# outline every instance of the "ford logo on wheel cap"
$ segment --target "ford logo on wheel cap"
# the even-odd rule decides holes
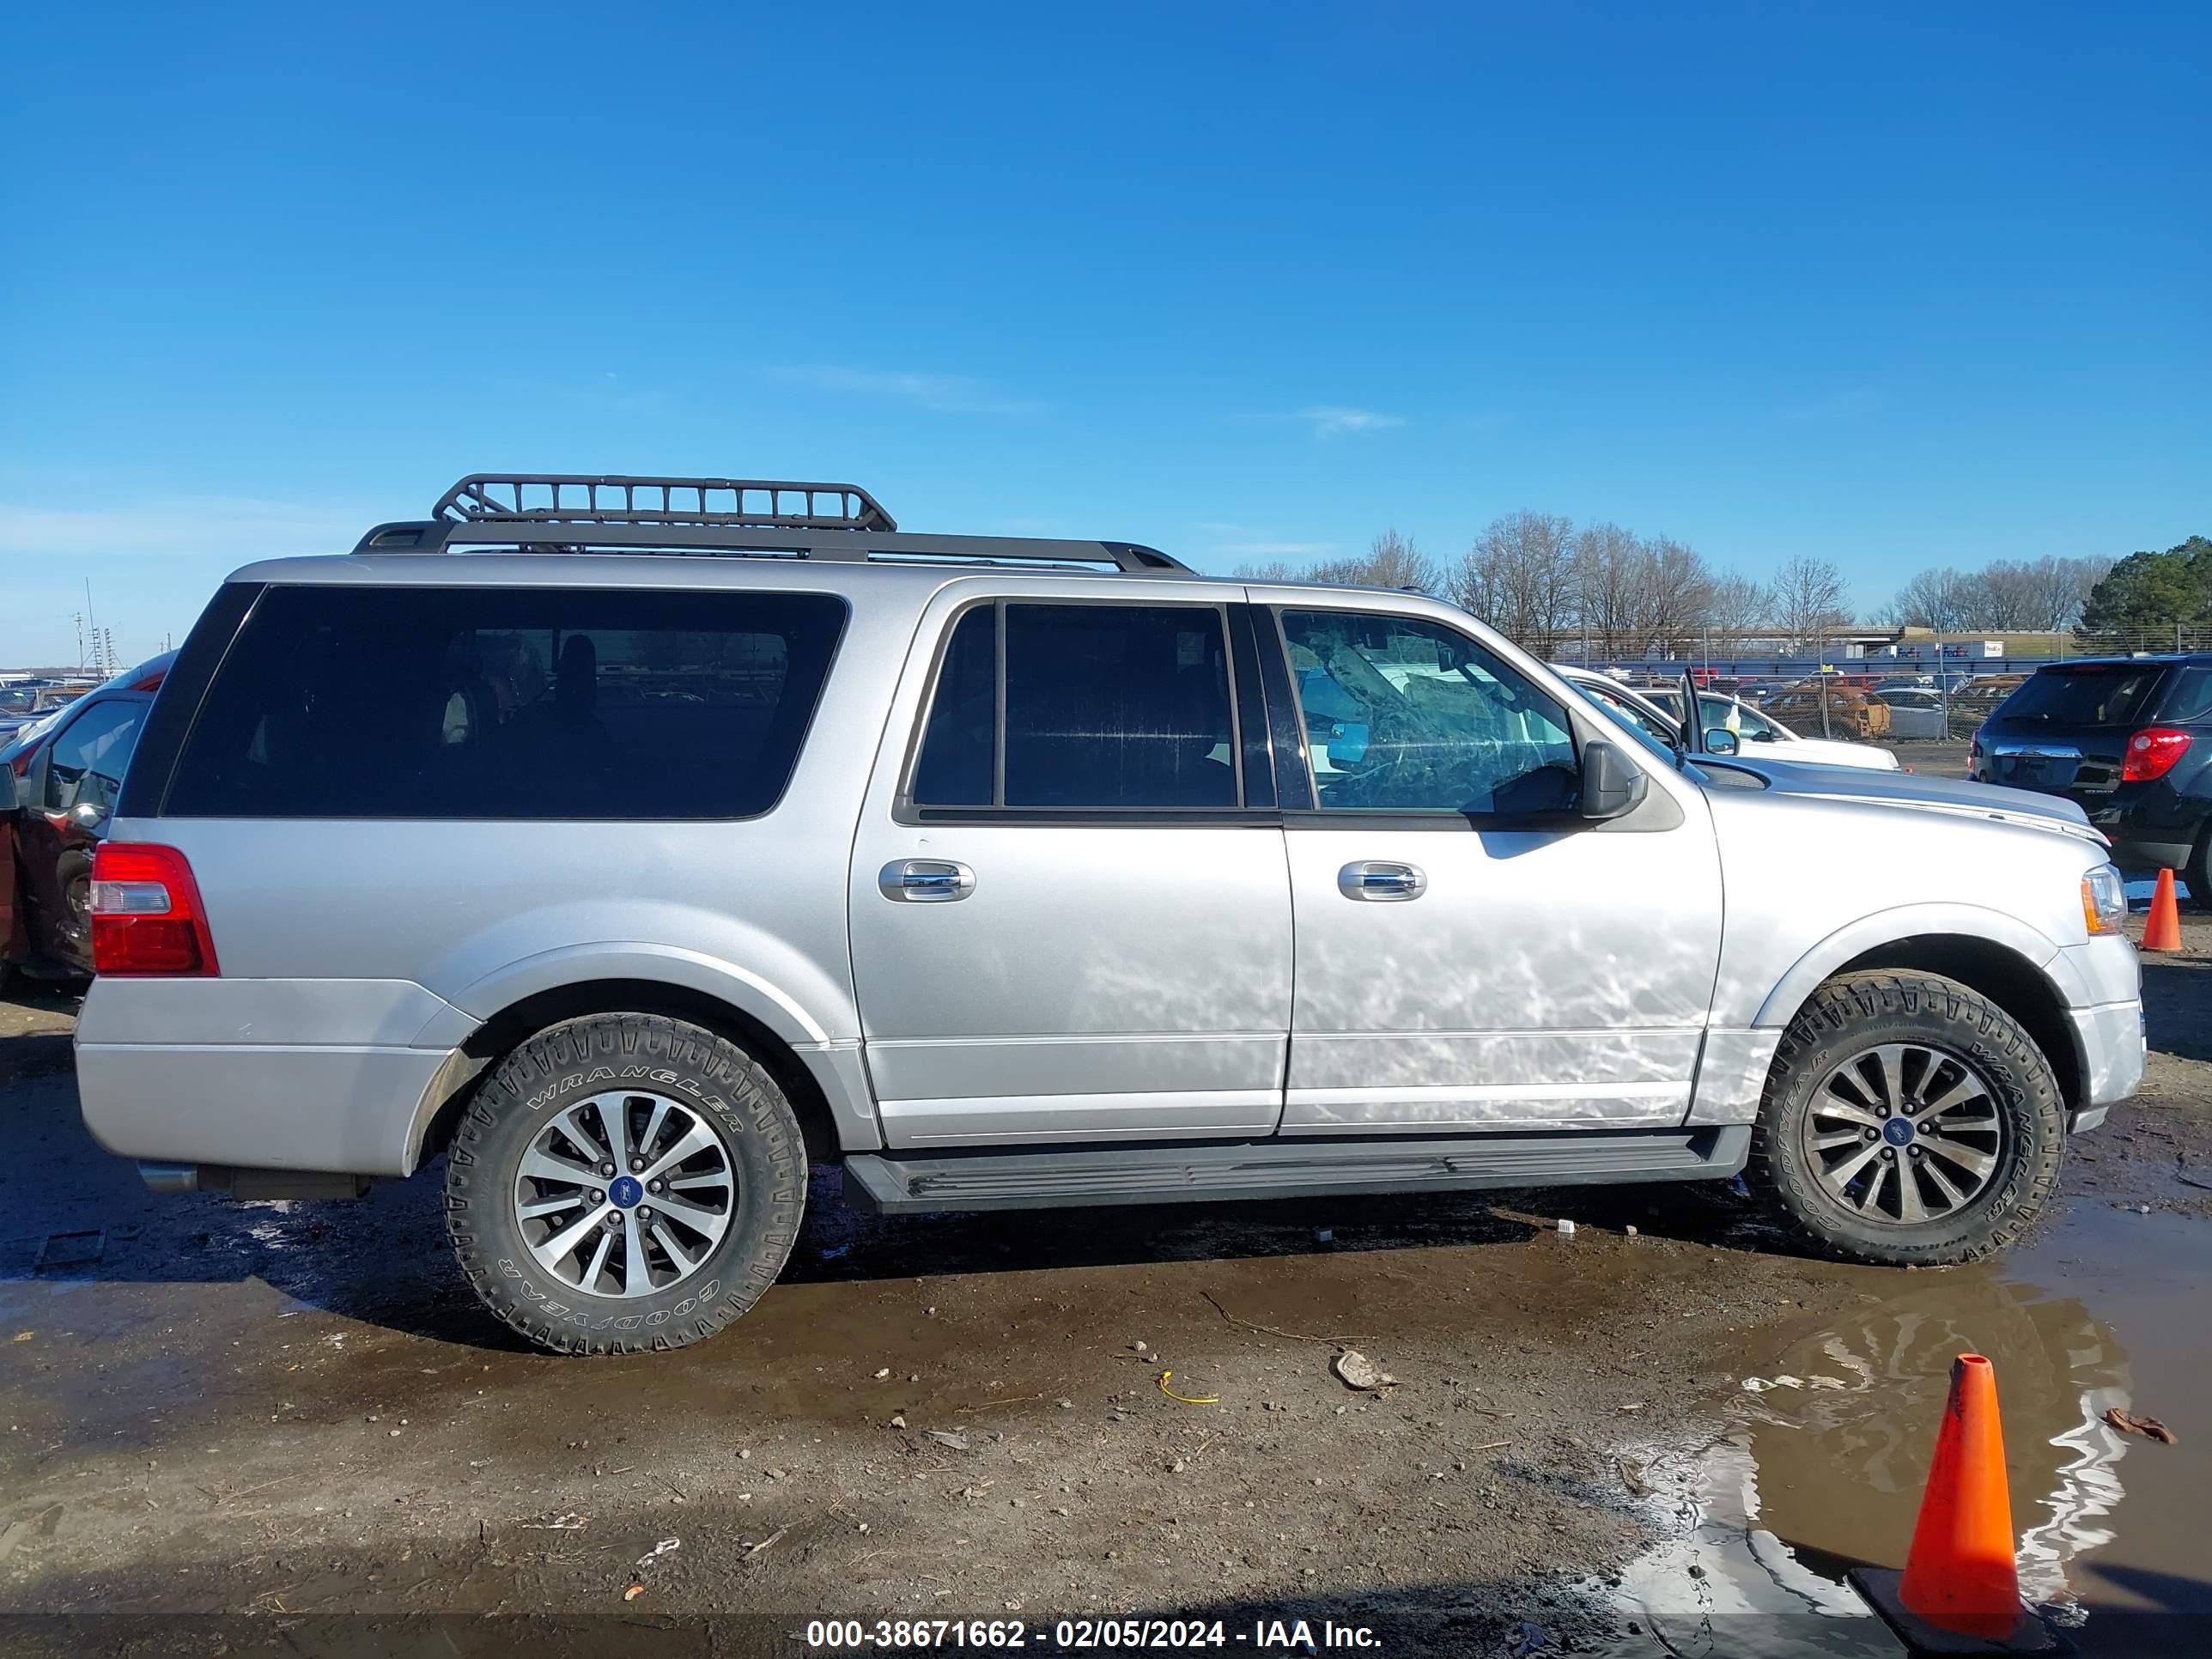
[[[624,1175],[613,1181],[608,1188],[608,1196],[611,1202],[617,1207],[627,1210],[639,1203],[644,1194],[642,1185],[635,1176]]]
[[[1911,1143],[1915,1138],[1915,1128],[1910,1120],[1901,1117],[1892,1117],[1884,1123],[1881,1133],[1884,1139],[1893,1146],[1902,1147]]]

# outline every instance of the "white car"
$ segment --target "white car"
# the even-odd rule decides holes
[[[1873,695],[1889,708],[1891,737],[1902,740],[1942,739],[1948,736],[1948,716],[1941,693],[1931,689],[1877,689]]]
[[[1874,744],[1802,737],[1763,712],[1731,697],[1705,691],[1698,698],[1705,730],[1733,732],[1739,745],[1759,744],[1760,759],[1896,771],[1900,764],[1893,750]],[[1640,692],[1594,670],[1554,665],[1555,671],[1616,719],[1670,746],[1680,742],[1679,716],[1646,693]],[[1671,694],[1679,705],[1680,692]]]

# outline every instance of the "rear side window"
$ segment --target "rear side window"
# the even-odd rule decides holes
[[[844,623],[844,602],[829,595],[574,589],[276,587],[262,595],[212,684],[185,747],[163,811],[173,816],[489,819],[723,819],[765,813],[781,795],[793,769]]]
[[[1234,808],[1239,802],[1236,726],[1222,612],[1194,606],[1011,604],[973,609],[962,618],[948,644],[914,775],[912,797],[918,806],[1113,810]]]
[[[87,708],[57,736],[49,752],[42,799],[46,810],[60,814],[86,803],[112,814],[148,704],[142,700],[130,699],[103,702]]]
[[[2166,695],[2159,711],[2160,720],[2174,724],[2212,723],[2212,669],[2191,666],[2179,672]]]
[[[2148,695],[2165,672],[2163,664],[2142,667],[2094,666],[2042,669],[2029,677],[1999,708],[1996,719],[2034,722],[2056,726],[2087,726],[2128,724],[2135,720]]]

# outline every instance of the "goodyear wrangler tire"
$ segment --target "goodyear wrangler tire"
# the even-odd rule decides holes
[[[1930,973],[1874,972],[1844,975],[1820,988],[1784,1034],[1753,1133],[1748,1174],[1784,1226],[1828,1254],[1881,1265],[1942,1265],[1973,1261],[2008,1244],[2047,1202],[2058,1180],[2064,1135],[2063,1102],[2049,1060],[2023,1028],[2005,1012],[1963,984]]]
[[[568,1353],[631,1352],[680,1347],[714,1334],[750,1307],[779,1274],[796,1240],[806,1194],[807,1164],[801,1131],[787,1100],[767,1072],[732,1043],[695,1025],[658,1016],[609,1013],[567,1022],[539,1033],[501,1062],[466,1109],[447,1152],[447,1230],[463,1270],[488,1307],[533,1343]]]

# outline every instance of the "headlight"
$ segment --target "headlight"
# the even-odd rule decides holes
[[[2107,863],[2088,871],[2081,880],[2081,892],[2083,916],[2088,935],[2124,934],[2128,909],[2124,878],[2115,865]]]

